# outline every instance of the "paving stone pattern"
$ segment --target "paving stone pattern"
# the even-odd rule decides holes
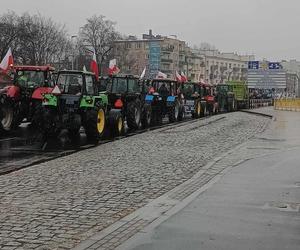
[[[25,169],[0,177],[0,249],[71,249],[82,241],[88,238],[170,190],[189,179],[197,172],[210,160],[252,137],[263,130],[270,119],[249,114],[236,112],[201,120],[172,128],[165,128],[117,141]]]

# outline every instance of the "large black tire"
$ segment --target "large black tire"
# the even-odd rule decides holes
[[[44,107],[43,109],[42,120],[42,124],[41,129],[43,133],[46,138],[59,136],[58,135],[59,133],[61,128],[59,126],[59,118],[57,112],[57,110],[52,108]]]
[[[147,128],[151,126],[152,114],[151,109],[151,105],[147,104],[145,104],[144,109],[144,113],[143,111],[141,123],[142,123],[142,128]]]
[[[3,131],[7,132],[11,131],[14,127],[14,115],[13,108],[6,105],[1,105],[0,109],[1,109],[0,113],[1,123],[1,127]]]
[[[126,116],[127,120],[127,124],[129,128],[129,129],[134,130],[138,129],[140,126],[142,115],[141,107],[141,103],[140,100],[137,99],[137,100],[129,102],[127,108],[127,112]]]
[[[110,133],[112,137],[116,137],[121,136],[124,132],[124,120],[122,114],[120,110],[112,110],[109,112],[109,116],[108,119],[109,123]]]
[[[178,121],[180,121],[184,120],[185,116],[185,110],[183,105],[181,105],[179,106]]]
[[[178,101],[176,100],[171,107],[168,108],[168,114],[169,122],[172,123],[178,121],[178,119],[180,111],[180,105]]]
[[[195,103],[194,112],[192,117],[196,119],[201,117],[202,109],[200,100],[199,100],[195,101]]]
[[[157,109],[153,110],[152,108],[151,119],[151,126],[158,126],[162,124],[162,113],[161,109]]]
[[[88,110],[86,113],[86,119],[84,125],[86,135],[89,143],[97,144],[104,134],[106,125],[106,120],[105,109],[102,107],[100,107],[96,110]]]
[[[31,121],[31,124],[30,124],[32,128],[36,128],[36,129],[40,130],[42,126],[43,120],[42,115],[43,117],[43,107],[41,101],[37,100],[34,103],[34,109]]]

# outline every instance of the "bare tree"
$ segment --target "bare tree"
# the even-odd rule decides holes
[[[54,23],[52,19],[43,17],[40,15],[36,15],[30,16],[29,14],[25,14],[20,17],[20,23],[19,23],[21,31],[19,37],[19,51],[18,55],[22,60],[23,63],[37,64],[41,64],[54,63],[62,59],[69,47],[70,42],[67,39],[65,27],[59,24]]]
[[[80,29],[79,35],[79,39],[80,47],[84,50],[91,52],[95,50],[96,57],[99,65],[103,65],[104,61],[108,59],[107,58],[113,47],[113,42],[121,36],[116,32],[115,27],[115,22],[108,20],[103,15],[97,16],[95,15],[87,19],[87,23]]]
[[[26,13],[20,16],[13,12],[9,12],[0,16],[0,55],[2,59],[9,47],[12,48],[15,61],[22,64],[31,64],[35,65],[40,64],[51,64],[59,62],[65,58],[70,46],[70,43],[67,37],[65,26],[55,23],[52,19],[43,17],[39,14],[35,15],[30,15]]]
[[[13,47],[13,43],[17,38],[19,34],[19,27],[18,23],[19,21],[19,17],[13,12],[10,11],[0,16],[0,60],[3,58],[9,47]]]

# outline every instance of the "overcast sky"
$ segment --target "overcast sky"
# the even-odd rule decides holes
[[[56,21],[65,24],[71,36],[76,34],[79,27],[85,23],[85,19],[95,14],[103,14],[109,19],[117,22],[117,30],[123,34],[140,36],[151,28],[155,34],[170,35],[177,35],[179,39],[184,40],[190,45],[199,44],[203,42],[208,42],[214,45],[220,50],[224,52],[254,53],[258,59],[265,58],[270,60],[293,59],[300,59],[300,31],[299,27],[300,21],[300,0],[174,0],[58,0],[0,0],[1,12],[12,10],[18,13],[28,12],[33,13],[39,12],[43,15],[51,17]]]

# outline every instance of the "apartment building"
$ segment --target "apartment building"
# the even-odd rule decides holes
[[[229,80],[246,80],[247,69],[248,61],[254,60],[254,56],[244,56],[233,53],[221,53],[216,50],[211,50],[191,49],[185,42],[174,37],[167,37],[153,34],[151,29],[148,34],[143,34],[142,40],[130,35],[127,39],[115,41],[114,45],[113,54],[117,60],[119,66],[124,73],[139,75],[146,66],[147,70],[146,77],[155,77],[158,71],[161,71],[170,77],[174,77],[176,71],[183,72],[187,75],[189,80],[194,81],[205,80],[213,84],[217,84]]]
[[[239,55],[236,53],[222,53],[217,50],[193,49],[193,53],[203,57],[205,65],[205,71],[203,75],[202,75],[204,79],[212,84],[216,84],[226,82],[224,81],[230,80],[245,81],[247,78],[248,61],[252,61],[256,58],[252,55]]]
[[[151,29],[148,34],[143,34],[142,40],[132,36],[127,39],[115,41],[113,50],[113,54],[117,60],[119,66],[123,73],[139,75],[146,66],[147,70],[146,77],[155,77],[158,71],[160,71],[168,75],[168,77],[174,77],[176,71],[181,72],[181,71],[185,72],[191,80],[198,80],[201,73],[201,66],[203,69],[203,58],[193,54],[191,50],[187,47],[185,42],[180,40],[175,37],[164,37],[159,35],[153,36]]]

